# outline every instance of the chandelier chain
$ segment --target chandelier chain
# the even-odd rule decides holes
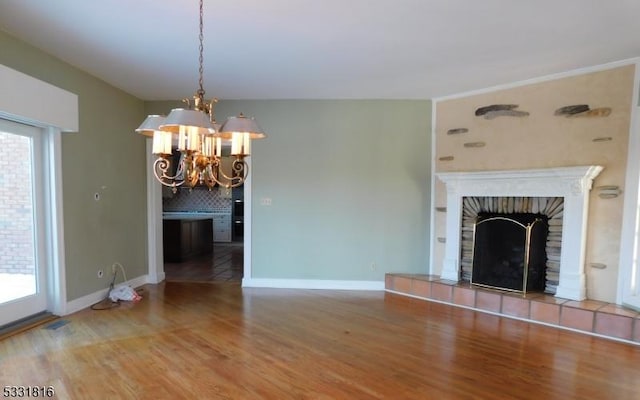
[[[203,0],[200,0],[199,7],[200,5],[199,12],[199,93],[204,96],[203,81],[203,42],[204,38],[203,31]]]

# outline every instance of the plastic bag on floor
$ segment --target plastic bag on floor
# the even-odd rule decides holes
[[[130,287],[125,285],[121,285],[116,287],[109,292],[109,297],[112,302],[116,302],[120,300],[129,301],[138,301],[142,299],[142,298],[134,289]]]

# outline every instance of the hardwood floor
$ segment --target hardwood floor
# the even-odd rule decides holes
[[[67,323],[56,329],[37,328],[0,341],[0,384],[5,385],[53,386],[60,399],[468,399],[637,399],[640,389],[640,347],[431,302],[427,302],[382,292],[367,292],[241,288],[238,283],[167,282],[143,287],[143,300],[106,311],[85,310],[63,318]]]
[[[241,282],[243,275],[243,242],[232,242],[230,243],[215,243],[212,254],[202,256],[178,263],[171,263],[165,262],[164,267],[167,281],[219,282],[217,281],[234,282]]]

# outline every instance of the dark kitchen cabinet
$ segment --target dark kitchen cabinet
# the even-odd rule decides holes
[[[163,219],[163,240],[164,260],[168,262],[181,262],[193,257],[208,254],[213,252],[213,219]]]

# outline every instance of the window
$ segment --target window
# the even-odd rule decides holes
[[[44,166],[42,152],[43,135],[41,129],[0,119],[0,197],[0,326],[45,311],[47,307],[48,287],[47,282],[46,231],[45,216],[47,212],[44,200]]]

